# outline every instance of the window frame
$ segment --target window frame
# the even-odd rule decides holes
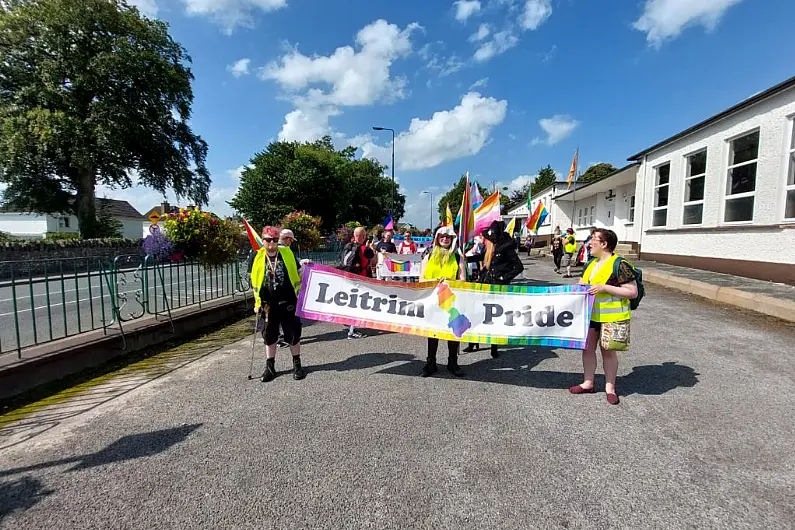
[[[58,219],[58,227],[59,229],[64,228],[71,228],[70,223],[70,217],[68,216],[59,216]]]
[[[783,223],[795,223],[795,216],[791,217],[786,217],[787,201],[787,195],[791,193],[795,194],[795,114],[788,118],[790,129],[785,146],[785,151],[786,155],[783,188],[782,198],[783,202],[781,206],[781,218]],[[793,176],[793,183],[789,183],[790,176]]]
[[[671,161],[667,161],[654,167],[654,179],[655,181],[651,191],[652,192],[651,203],[652,207],[651,212],[651,219],[650,226],[653,228],[663,228],[668,226],[669,218],[668,213],[671,195]],[[655,206],[657,193],[663,187],[668,187],[668,200],[666,206]],[[656,225],[654,222],[654,214],[660,210],[666,210],[666,216],[665,223],[661,225]],[[668,181],[664,184],[659,184],[660,170],[663,166],[668,166]]]
[[[636,196],[634,194],[629,197],[628,218],[627,224],[634,224],[634,220],[636,207],[635,205],[636,199],[635,201]]]
[[[595,206],[590,206],[589,225],[590,226],[594,226],[594,214]]]
[[[707,166],[709,163],[709,158],[708,147],[704,147],[683,156],[685,161],[684,168],[684,175],[682,195],[682,226],[693,227],[703,226],[704,222],[704,204],[705,200],[702,195],[702,199],[693,201],[687,201],[688,183],[693,180],[699,178],[703,179],[704,185],[703,195],[706,195],[706,184]],[[686,223],[685,209],[689,206],[693,206],[701,204],[701,219],[699,223]],[[705,154],[704,172],[696,175],[692,175],[690,170],[691,166],[691,158],[702,153]]]
[[[756,213],[756,202],[758,186],[759,160],[759,154],[762,140],[760,127],[755,127],[726,139],[726,155],[724,159],[726,163],[721,183],[722,193],[722,197],[720,217],[720,224],[729,226],[753,224]],[[730,172],[735,168],[747,166],[752,164],[756,164],[756,175],[754,178],[754,190],[751,192],[746,192],[728,195]],[[756,158],[755,159],[731,165],[733,149],[733,143],[743,138],[757,133],[758,138]],[[751,220],[733,221],[726,221],[727,202],[747,198],[752,196],[753,202]]]

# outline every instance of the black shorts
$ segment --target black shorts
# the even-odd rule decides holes
[[[589,324],[589,328],[592,329],[596,330],[597,332],[601,332],[601,329],[602,323],[591,320]]]
[[[278,342],[281,327],[284,337],[284,341],[291,345],[296,345],[300,342],[302,331],[302,324],[300,318],[295,315],[295,304],[275,304],[270,306],[266,325],[263,334],[266,345],[272,345]]]

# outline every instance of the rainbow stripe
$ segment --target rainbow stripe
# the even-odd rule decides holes
[[[387,257],[384,257],[384,264],[390,272],[410,272],[411,266],[411,261],[396,261],[391,259]]]
[[[472,326],[468,318],[453,307],[456,296],[447,284],[440,284],[437,295],[438,299],[439,307],[447,313],[449,317],[448,326],[452,331],[456,338],[461,338]]]

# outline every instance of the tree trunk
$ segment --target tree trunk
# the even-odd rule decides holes
[[[80,235],[82,239],[91,239],[96,237],[98,228],[96,212],[95,195],[95,191],[96,183],[93,168],[88,167],[83,167],[78,170],[79,181],[75,207],[79,225]]]

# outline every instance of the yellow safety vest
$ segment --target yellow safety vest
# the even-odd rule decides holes
[[[591,320],[595,322],[617,322],[630,320],[631,316],[630,304],[629,299],[617,297],[604,292],[600,292],[595,295],[592,312]],[[594,259],[588,266],[583,274],[583,279],[590,285],[606,284],[612,275],[614,270],[615,262],[619,257],[614,254],[595,271],[599,260]]]
[[[255,302],[255,308],[261,307],[260,290],[265,279],[266,259],[266,252],[265,248],[261,248],[257,252],[252,265],[251,276],[251,284],[253,291]],[[281,258],[287,270],[288,276],[297,296],[301,286],[301,278],[298,272],[294,255],[292,251],[286,247],[279,247],[278,250]]]
[[[430,280],[449,279],[454,280],[458,279],[459,265],[457,257],[457,253],[454,252],[446,263],[441,266],[435,261],[431,261],[430,256],[427,261],[424,273],[424,279]]]
[[[574,235],[570,235],[565,238],[565,243],[564,247],[565,253],[573,253],[577,251],[576,239]]]

